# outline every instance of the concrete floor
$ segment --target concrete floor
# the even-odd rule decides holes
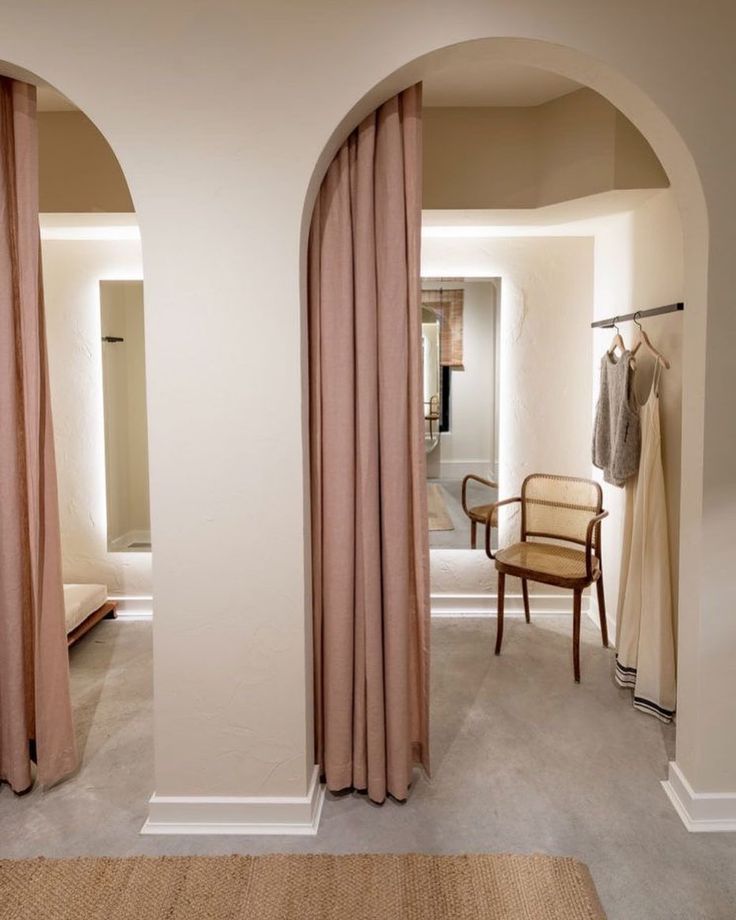
[[[435,620],[433,628],[433,779],[419,778],[408,804],[376,807],[360,796],[327,800],[317,838],[143,837],[137,835],[146,815],[146,801],[153,788],[151,737],[151,622],[104,621],[72,651],[73,693],[84,766],[76,777],[45,794],[37,790],[19,799],[6,786],[0,787],[0,857],[154,854],[208,854],[281,852],[536,852],[577,856],[589,865],[610,920],[733,920],[736,916],[736,834],[688,834],[658,784],[673,753],[674,729],[632,709],[629,692],[616,688],[611,679],[612,652],[601,649],[596,631],[586,623],[582,654],[583,684],[575,686],[571,672],[568,618],[539,617],[531,626],[516,618],[508,622],[503,656],[491,655],[493,620]]]

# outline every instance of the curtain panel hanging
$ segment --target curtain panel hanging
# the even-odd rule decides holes
[[[31,753],[36,758],[38,782],[49,786],[76,769],[77,759],[71,711],[63,595],[56,476],[50,406],[39,249],[37,133],[35,87],[0,76],[0,778],[19,793],[31,787],[33,780]]]
[[[421,219],[421,85],[416,85],[385,103],[352,133],[331,163],[315,204],[309,243],[309,288],[310,422],[316,754],[329,790],[361,789],[378,803],[390,795],[403,801],[408,795],[415,762],[429,768],[428,719],[429,609],[428,549],[421,351],[420,249]]]
[[[444,289],[432,290],[428,289],[421,292],[422,305],[433,311],[440,319],[440,365],[456,370],[464,370],[463,347],[463,323],[464,293],[463,289]]]

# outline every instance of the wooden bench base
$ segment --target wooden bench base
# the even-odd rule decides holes
[[[114,619],[117,615],[116,611],[117,601],[108,601],[93,612],[67,635],[67,641],[68,647],[72,646],[104,618]]]

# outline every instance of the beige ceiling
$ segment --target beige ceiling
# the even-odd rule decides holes
[[[37,107],[39,111],[51,112],[56,111],[74,111],[78,108],[72,102],[51,86],[45,85],[37,86]]]
[[[569,93],[580,88],[580,84],[560,75],[532,67],[485,59],[455,62],[424,77],[423,86],[424,105],[434,107],[468,107],[477,106],[500,107],[535,106]]]
[[[579,84],[565,77],[540,69],[521,65],[485,60],[457,62],[424,77],[424,104],[428,106],[492,106],[510,107],[538,105],[581,88]],[[77,106],[50,85],[38,86],[38,111],[73,111]]]

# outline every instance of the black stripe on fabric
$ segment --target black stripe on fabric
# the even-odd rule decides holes
[[[616,682],[620,687],[628,689],[635,688],[636,683],[636,679],[633,677],[622,677],[618,674],[614,676]]]
[[[621,671],[628,673],[636,674],[638,669],[624,666],[616,659],[616,668]]]
[[[653,702],[641,697],[634,696],[634,703],[651,709],[662,715],[671,719],[674,714],[674,710],[668,710],[660,706]]]

